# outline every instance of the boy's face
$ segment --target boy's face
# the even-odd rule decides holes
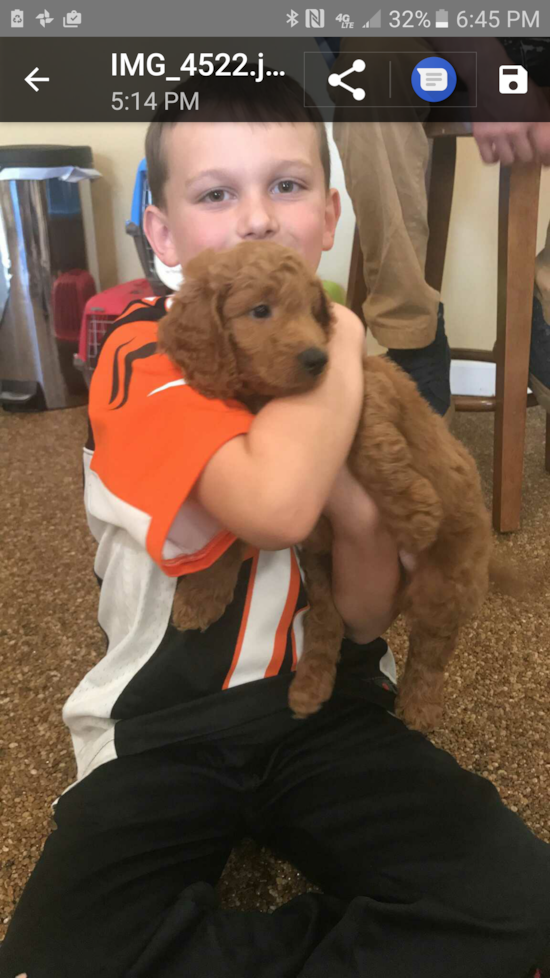
[[[232,247],[243,241],[273,241],[297,250],[316,271],[323,250],[331,249],[341,208],[338,191],[332,188],[327,194],[315,127],[308,123],[196,123],[180,123],[164,134],[168,176],[165,188],[166,212],[151,205],[144,213],[145,232],[156,254],[168,266],[183,265],[206,248],[220,250]]]

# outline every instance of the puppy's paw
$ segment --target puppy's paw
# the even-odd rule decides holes
[[[335,667],[328,668],[324,658],[320,662],[314,660],[300,663],[295,677],[289,689],[289,706],[295,718],[304,719],[320,710],[322,706],[331,696],[333,691],[336,671]]]
[[[203,601],[189,602],[189,595],[179,595],[176,590],[172,611],[172,623],[177,629],[182,631],[194,629],[203,631],[222,616],[232,596],[219,595],[217,600],[207,595]]]
[[[303,691],[297,690],[293,692],[292,688],[289,692],[289,706],[292,712],[293,719],[302,720],[307,718],[320,710],[323,704],[314,700],[308,691]]]
[[[425,734],[433,732],[441,725],[444,709],[443,700],[427,700],[422,695],[411,693],[405,696],[400,690],[396,700],[395,715],[410,728]]]

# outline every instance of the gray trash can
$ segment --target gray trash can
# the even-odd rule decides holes
[[[23,145],[0,147],[0,404],[7,410],[37,410],[62,408],[86,403],[87,387],[81,373],[73,366],[73,357],[77,350],[83,301],[100,290],[90,181],[100,175],[94,170],[91,148],[86,146]]]

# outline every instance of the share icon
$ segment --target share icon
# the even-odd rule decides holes
[[[332,73],[328,79],[328,83],[333,87],[341,87],[351,92],[355,100],[359,101],[365,98],[365,90],[362,88],[354,88],[346,84],[341,80],[353,72],[360,72],[364,71],[366,64],[364,60],[360,59],[356,59],[353,63],[352,67],[340,74],[336,73]]]

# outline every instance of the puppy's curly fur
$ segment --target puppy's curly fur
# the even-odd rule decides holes
[[[436,727],[442,718],[444,671],[455,647],[460,626],[479,609],[488,588],[491,551],[490,522],[474,460],[423,399],[411,379],[385,357],[365,357],[364,408],[348,460],[351,471],[373,499],[399,548],[417,556],[417,570],[401,589],[400,606],[410,629],[408,657],[397,697],[396,713],[411,727],[426,732]],[[182,370],[188,382],[205,396],[238,400],[256,413],[269,399],[311,389],[318,382],[327,361],[326,349],[333,325],[332,309],[318,278],[297,253],[274,243],[243,243],[226,252],[203,251],[185,269],[186,280],[159,326],[159,346]],[[300,546],[300,561],[304,571],[310,607],[304,622],[304,648],[289,693],[289,704],[297,717],[305,717],[319,709],[332,693],[344,625],[331,598],[331,527],[323,516],[312,533]],[[175,596],[172,621],[179,628],[204,628],[221,616],[234,592],[245,545],[239,540],[209,569],[180,578]]]

